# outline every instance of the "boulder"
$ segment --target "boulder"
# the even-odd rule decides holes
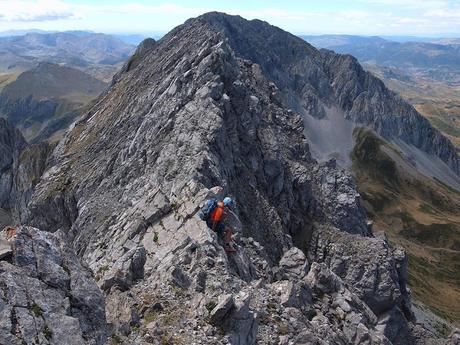
[[[110,289],[114,286],[122,290],[126,290],[137,280],[143,278],[144,272],[144,266],[146,262],[146,251],[144,247],[137,247],[126,252],[104,275],[99,281],[101,289],[105,291]]]
[[[298,279],[302,279],[308,272],[308,262],[304,253],[297,247],[293,247],[284,253],[279,263],[279,269],[278,273],[281,279],[287,279],[291,278]]]
[[[2,260],[11,256],[13,252],[11,245],[8,241],[1,239],[0,240],[0,260]]]
[[[406,287],[407,278],[406,271],[407,259],[402,250],[398,249],[394,250],[389,244],[385,238],[368,238],[343,232],[335,228],[319,227],[314,233],[308,256],[311,260],[324,263],[349,286],[350,290],[366,303],[377,316],[391,309],[397,305],[408,320],[412,318],[409,293]]]
[[[107,335],[107,325],[105,315],[105,302],[102,294],[92,279],[91,273],[83,266],[71,248],[56,235],[44,232],[34,228],[22,226],[17,229],[16,237],[12,238],[13,251],[11,263],[4,261],[0,261],[0,280],[5,284],[0,293],[2,327],[0,327],[0,344],[29,344],[32,340],[45,344],[67,344],[102,345],[106,343]]]
[[[210,313],[210,323],[217,326],[218,325],[222,324],[227,314],[234,305],[234,299],[233,295],[229,294],[222,296],[219,300],[218,304],[215,307]]]
[[[231,344],[240,345],[255,344],[257,341],[258,325],[257,314],[250,310],[250,303],[251,299],[249,295],[245,293],[241,293],[235,298],[233,310],[224,324],[224,329],[229,332],[231,332],[229,339]]]

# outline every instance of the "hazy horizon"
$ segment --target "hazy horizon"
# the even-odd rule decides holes
[[[350,1],[334,0],[325,2],[311,1],[287,1],[281,2],[272,0],[247,2],[240,0],[218,2],[210,0],[199,1],[183,0],[170,1],[124,0],[102,0],[95,3],[88,0],[18,0],[14,1],[0,0],[0,31],[34,29],[52,31],[87,30],[112,34],[140,34],[165,33],[191,17],[195,17],[207,12],[216,11],[240,15],[247,19],[261,19],[297,35],[345,34],[367,36],[460,37],[460,2],[456,0],[360,0]]]
[[[0,37],[17,36],[21,36],[30,33],[46,33],[69,32],[79,32],[98,33],[116,36],[136,36],[146,38],[150,37],[153,38],[158,39],[165,35],[169,31],[161,32],[112,32],[96,31],[87,29],[61,30],[45,30],[33,28],[28,29],[24,29],[0,31]],[[299,33],[291,32],[294,34],[300,36],[315,36],[319,37],[324,36],[345,36],[368,37],[380,37],[389,40],[393,39],[396,41],[410,40],[411,38],[419,40],[426,40],[447,39],[460,38],[460,34],[445,34],[423,35],[398,35],[396,34],[392,35],[358,34],[336,33],[323,34],[319,33]]]

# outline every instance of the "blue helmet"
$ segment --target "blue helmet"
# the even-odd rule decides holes
[[[223,201],[224,205],[227,206],[231,206],[233,204],[233,200],[229,197],[225,197]]]

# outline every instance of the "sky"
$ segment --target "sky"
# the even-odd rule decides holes
[[[88,30],[107,33],[152,35],[164,33],[188,19],[210,11],[218,11],[240,15],[248,19],[261,19],[296,34],[341,34],[415,36],[433,36],[460,37],[460,0],[323,0],[319,1],[303,0],[236,0],[228,1],[206,0],[127,1],[123,0],[101,0],[97,1],[81,0],[0,0],[0,31],[34,29],[57,31],[74,30]]]

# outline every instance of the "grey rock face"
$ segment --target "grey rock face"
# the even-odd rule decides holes
[[[0,261],[0,302],[2,306],[1,316],[0,343],[5,344],[105,344],[106,338],[105,304],[103,296],[93,281],[87,269],[82,266],[73,251],[61,240],[57,236],[28,227],[19,227],[16,237],[11,240],[13,250],[12,257],[6,261]]]
[[[358,123],[363,124],[372,128],[383,137],[388,139],[395,138],[400,139],[408,144],[411,144],[425,152],[440,157],[458,176],[460,172],[460,159],[453,144],[430,124],[428,120],[422,116],[399,96],[386,88],[383,82],[364,71],[355,58],[348,55],[341,55],[326,51],[321,51],[323,57],[325,71],[329,76],[336,96],[342,109],[346,111],[347,117]]]
[[[385,87],[383,82],[363,70],[355,58],[349,55],[339,55],[327,50],[319,51],[299,38],[259,20],[248,21],[238,16],[230,16],[220,13],[209,13],[199,18],[222,32],[229,40],[231,46],[237,56],[259,64],[265,75],[279,87],[284,102],[299,114],[308,114],[318,118],[324,117],[325,109],[334,106],[342,110],[347,118],[358,124],[369,126],[386,139],[397,138],[420,149],[425,152],[440,157],[458,176],[460,172],[460,159],[453,144],[438,131],[432,127],[428,121],[400,97]]]
[[[407,313],[410,319],[410,299],[406,287],[407,279],[402,266],[407,266],[406,257],[399,257],[401,250],[397,250],[396,254],[385,239],[377,238],[364,238],[337,231],[322,229],[315,232],[309,254],[310,260],[320,262],[325,262],[332,271],[344,280],[361,299],[378,315],[390,309],[394,306],[398,306]]]
[[[10,257],[13,253],[13,251],[11,245],[6,239],[2,238],[0,238],[0,260],[2,260]]]
[[[286,110],[277,98],[278,90],[265,77],[260,67],[250,61],[238,59],[222,35],[202,20],[196,20],[166,35],[139,63],[136,68],[126,73],[61,143],[55,151],[55,165],[48,171],[33,198],[24,221],[46,229],[69,228],[78,252],[90,254],[98,241],[110,233],[113,239],[120,237],[120,245],[144,233],[146,228],[160,219],[177,198],[195,193],[200,187],[220,185],[238,200],[236,212],[243,225],[242,234],[272,247],[272,260],[276,262],[289,243],[286,233],[301,241],[310,237],[312,218],[321,217],[322,194],[312,192],[318,189],[314,180],[316,163],[310,156],[303,132],[302,120],[299,116]],[[358,227],[349,226],[346,230],[361,233],[367,232],[364,214],[359,208],[358,196],[353,194],[353,207],[359,211],[353,221]],[[346,223],[350,215],[336,211],[333,222]],[[155,206],[156,198],[163,198],[164,212]],[[187,189],[186,184],[193,180],[195,190]],[[330,214],[336,203],[330,202]],[[334,190],[323,198],[331,198]],[[346,173],[337,171],[337,177]],[[348,198],[345,202],[350,209]]]
[[[127,290],[136,280],[144,278],[144,267],[146,260],[146,253],[143,247],[134,248],[125,253],[110,270],[104,277],[101,284],[101,290],[108,290],[114,286],[121,290]]]
[[[146,56],[149,51],[154,48],[156,44],[155,40],[151,38],[147,38],[140,43],[131,58],[125,63],[120,72],[115,75],[113,79],[112,84],[116,83],[121,77],[123,73],[128,71],[136,67],[144,56]]]
[[[309,254],[310,260],[322,262],[346,283],[349,287],[372,311],[378,318],[377,330],[394,344],[415,343],[410,328],[405,320],[414,321],[411,305],[409,292],[406,287],[407,281],[407,259],[402,249],[392,249],[385,238],[364,238],[332,230],[322,229],[315,232]]]
[[[221,324],[226,316],[226,315],[234,305],[234,300],[232,295],[230,294],[222,296],[215,308],[210,312],[210,320],[211,324],[216,325],[216,326]]]
[[[329,99],[331,88],[319,61],[321,54],[299,39],[291,49],[279,48],[289,35],[262,22],[231,24],[238,30],[248,29],[246,35],[254,34],[257,41],[239,40],[241,33],[217,29],[213,19],[222,16],[213,14],[189,21],[172,31],[149,49],[133,68],[125,71],[57,146],[49,160],[50,165],[35,188],[29,204],[21,212],[22,221],[50,231],[62,231],[95,274],[95,279],[105,294],[107,317],[115,342],[120,338],[129,344],[158,343],[164,339],[172,343],[237,344],[241,345],[289,343],[347,344],[351,343],[390,344],[395,334],[411,335],[410,299],[405,286],[405,259],[403,254],[395,251],[383,240],[372,237],[358,193],[350,176],[336,167],[333,161],[320,165],[311,157],[305,136],[302,117],[287,107],[290,95],[294,106],[300,98],[309,104],[314,99]],[[236,253],[226,255],[221,240],[196,215],[207,198],[229,195],[237,201],[229,213],[228,225],[235,231]],[[66,284],[65,275],[49,275],[45,269],[42,276],[57,287]],[[297,80],[301,94],[298,98],[291,87],[297,67],[303,73]],[[299,66],[298,58],[307,56]],[[319,101],[313,108],[318,109],[322,106]]]
[[[280,270],[279,274],[281,279],[285,278],[289,279],[291,277],[299,278],[303,278],[308,272],[308,262],[304,254],[299,248],[293,247],[284,254],[279,263]]]
[[[16,222],[20,217],[23,209],[25,209],[32,194],[33,188],[40,178],[45,169],[46,159],[49,152],[49,146],[45,144],[28,145],[20,132],[16,129],[6,120],[0,118],[0,208],[8,211]]]
[[[7,120],[0,118],[0,207],[6,209],[10,209],[10,196],[13,180],[12,168],[18,161],[20,153],[24,150],[27,144],[20,132],[11,125]]]
[[[319,218],[325,222],[345,231],[358,234],[371,235],[371,231],[365,221],[366,218],[365,211],[362,205],[361,198],[351,175],[343,170],[339,170],[336,165],[335,160],[331,160],[315,167],[312,174],[316,187],[315,194],[319,195],[318,199],[321,203],[318,207]]]

